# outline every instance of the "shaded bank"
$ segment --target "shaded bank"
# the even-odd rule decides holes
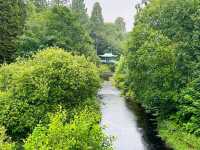
[[[116,137],[116,139],[114,143],[114,148],[117,150],[125,150],[123,149],[130,150],[168,150],[163,141],[158,137],[157,138],[156,126],[153,120],[151,120],[151,116],[150,115],[145,113],[143,109],[138,105],[132,102],[128,101],[126,103],[125,99],[120,96],[120,94],[119,90],[113,87],[110,82],[105,82],[99,94],[102,98],[101,99],[102,105],[101,109],[103,117],[102,120],[101,124],[106,126],[105,132],[108,134]]]
[[[160,138],[158,134],[159,134],[157,130],[157,123],[154,116],[153,117],[150,113],[146,113],[142,106],[137,103],[130,100],[126,100],[126,105],[131,112],[134,113],[137,117],[137,124],[139,128],[141,128],[143,140],[148,144],[148,150],[173,150],[167,146],[164,141]]]

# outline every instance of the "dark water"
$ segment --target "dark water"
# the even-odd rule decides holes
[[[114,149],[117,150],[169,150],[158,136],[156,136],[156,130],[155,132],[156,126],[153,120],[152,120],[150,115],[145,113],[144,111],[139,105],[128,102],[125,101],[120,95],[120,94],[119,90],[113,87],[110,82],[105,82],[99,94],[102,98],[101,100],[102,104],[102,108],[101,108],[103,116],[101,124],[103,125],[101,126],[106,126],[105,131],[107,134],[116,137],[116,139],[114,143]]]

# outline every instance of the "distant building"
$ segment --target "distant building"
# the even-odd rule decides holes
[[[116,62],[117,55],[113,55],[112,53],[106,53],[103,55],[99,55],[100,59],[101,59],[101,63],[108,64],[115,64]]]

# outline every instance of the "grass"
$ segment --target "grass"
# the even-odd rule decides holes
[[[178,125],[175,122],[171,121],[164,121],[159,124],[159,133],[163,140],[165,140],[167,144],[175,150],[200,150],[200,138],[194,135],[190,134],[185,131]]]

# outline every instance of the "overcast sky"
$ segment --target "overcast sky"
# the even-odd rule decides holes
[[[133,25],[135,10],[135,3],[136,5],[139,0],[85,0],[86,6],[88,10],[89,15],[90,15],[93,7],[93,4],[98,1],[101,4],[104,18],[105,22],[114,22],[114,20],[118,17],[122,17],[124,18],[126,23],[127,29],[129,32],[132,29]]]

